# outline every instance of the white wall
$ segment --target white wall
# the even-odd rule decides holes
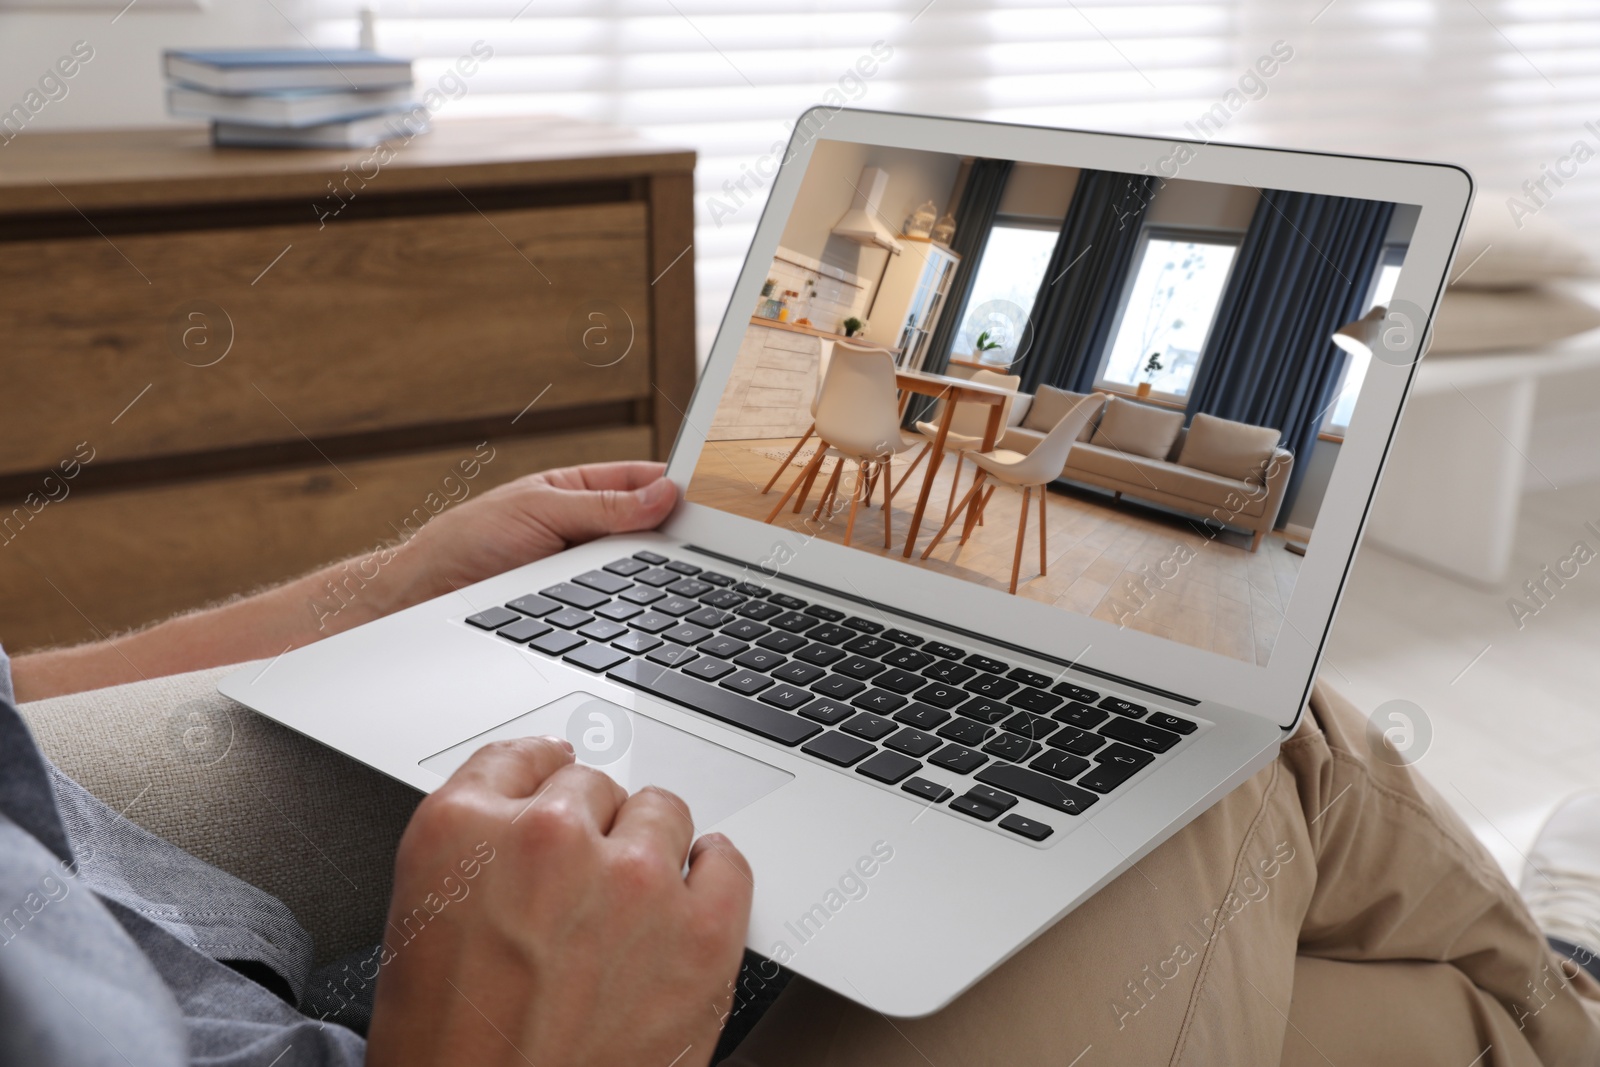
[[[28,131],[170,124],[165,112],[161,54],[165,48],[301,46],[305,42],[286,18],[303,27],[310,27],[298,0],[205,0],[205,9],[151,11],[143,0],[119,15],[124,0],[105,8],[51,12],[0,11],[0,112],[20,102],[59,57],[68,54],[76,41],[86,41],[94,56],[67,84],[67,95],[47,103],[28,121]]]

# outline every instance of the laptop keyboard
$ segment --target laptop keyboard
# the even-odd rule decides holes
[[[1012,810],[1023,797],[1059,817],[1078,817],[1195,733],[1199,722],[987,656],[655,553],[644,551],[466,618],[476,628],[801,752],[830,765],[1038,843],[1052,835],[1055,826]],[[958,778],[956,789],[939,779]]]

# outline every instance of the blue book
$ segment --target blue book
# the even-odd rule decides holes
[[[406,86],[412,82],[411,61],[357,49],[231,49],[198,51],[170,50],[164,53],[164,71],[174,81],[222,94],[241,94],[270,90],[293,90],[362,91]]]

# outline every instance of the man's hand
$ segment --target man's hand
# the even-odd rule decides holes
[[[557,738],[530,738],[493,743],[480,750],[418,808],[401,842],[366,1062],[377,1067],[669,1067],[707,1064],[729,1007],[754,889],[747,862],[721,834],[702,837],[691,846],[692,823],[681,799],[650,787],[630,796],[608,776],[573,763],[570,745]]]

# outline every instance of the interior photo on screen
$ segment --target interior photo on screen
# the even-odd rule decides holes
[[[817,142],[688,489],[688,500],[1262,666],[1268,662],[1367,370],[1371,343],[1403,262],[1418,209],[1385,202],[823,140]]]

